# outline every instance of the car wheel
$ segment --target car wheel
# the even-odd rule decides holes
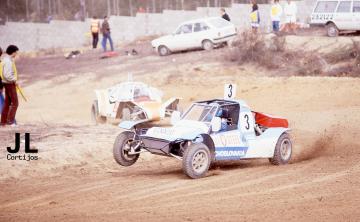
[[[127,121],[131,120],[131,113],[130,109],[126,108],[125,107],[122,111],[122,119],[123,121]]]
[[[95,100],[94,101],[91,108],[91,116],[92,122],[96,125],[100,123],[101,124],[107,123],[106,122],[106,117],[102,116],[100,116],[98,109],[98,102],[99,101]]]
[[[269,159],[272,164],[275,165],[280,165],[287,164],[291,158],[292,154],[292,143],[289,135],[287,134],[289,133],[283,133],[279,138],[275,148],[274,154],[273,158],[271,158]]]
[[[113,146],[113,156],[117,163],[123,166],[130,166],[134,164],[138,159],[139,158],[139,154],[129,154],[131,147],[135,145],[133,140],[134,136],[134,134],[135,133],[126,131],[121,133],[117,136]]]
[[[327,34],[330,37],[335,37],[339,35],[339,31],[335,24],[334,23],[330,23],[326,26]]]
[[[202,48],[205,50],[212,50],[214,48],[214,44],[209,40],[204,40],[202,43]]]
[[[194,144],[188,147],[185,151],[183,155],[183,170],[185,174],[191,178],[195,179],[204,177],[206,174],[209,168],[211,161],[211,155],[209,149],[206,145],[202,143],[197,143],[199,144]]]
[[[160,56],[165,56],[170,54],[170,51],[166,46],[162,45],[158,47],[158,52]]]

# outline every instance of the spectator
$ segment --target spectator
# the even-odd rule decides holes
[[[252,31],[253,33],[257,33],[258,31],[258,29],[260,25],[260,16],[257,3],[253,3],[252,8],[252,12],[250,14],[251,23]]]
[[[287,0],[287,4],[286,2],[284,9],[284,12],[286,19],[285,23],[285,27],[284,27],[287,32],[290,30],[291,33],[295,33],[297,17],[297,7],[296,3],[291,1],[292,0]]]
[[[2,80],[5,91],[5,100],[3,109],[1,115],[1,125],[3,126],[7,125],[16,126],[15,119],[16,112],[18,107],[17,86],[18,75],[15,63],[15,58],[19,50],[17,46],[11,45],[6,49],[6,53],[3,59],[2,64],[3,71],[2,74]]]
[[[92,35],[93,40],[92,45],[93,43],[93,49],[96,49],[97,47],[99,37],[100,25],[100,21],[96,18],[98,17],[94,16],[93,17],[91,21],[91,25],[90,28]]]
[[[49,23],[50,24],[53,18],[52,15],[48,15],[47,19],[47,23]]]
[[[223,19],[224,19],[230,22],[230,18],[228,14],[226,12],[224,8],[221,8],[220,11],[221,14]]]
[[[279,0],[274,0],[274,2],[272,6],[271,7],[271,18],[272,22],[273,32],[277,33],[279,31],[280,27],[280,19],[282,15],[283,11],[281,6],[279,2]]]
[[[108,21],[108,17],[106,16],[105,15],[104,20],[102,24],[101,30],[102,30],[103,37],[102,42],[102,46],[105,53],[107,51],[106,47],[107,43],[108,38],[109,39],[111,50],[112,51],[114,51],[113,42],[111,38],[110,31],[110,27]]]

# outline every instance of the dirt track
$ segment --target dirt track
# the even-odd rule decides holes
[[[164,59],[156,56],[149,56],[128,58],[120,57],[109,60],[98,60],[95,53],[84,55],[76,66],[76,60],[68,61],[58,58],[43,59],[44,65],[35,72],[26,63],[22,63],[24,74],[35,75],[24,84],[30,102],[21,104],[17,119],[22,126],[18,129],[1,128],[0,133],[1,146],[0,157],[0,221],[18,221],[22,220],[43,221],[238,221],[358,221],[360,217],[358,206],[360,202],[360,78],[292,77],[288,76],[272,77],[274,73],[248,65],[239,67],[223,63],[218,58],[223,51],[216,50],[208,54],[197,52],[173,55]],[[126,79],[129,71],[134,72],[134,79],[148,83],[162,89],[168,97],[181,94],[185,108],[191,101],[222,96],[223,84],[227,82],[236,82],[238,86],[237,96],[246,100],[253,109],[286,117],[290,120],[294,142],[294,155],[291,164],[279,167],[270,165],[267,160],[258,160],[219,164],[209,172],[208,177],[198,180],[190,180],[182,173],[180,161],[173,159],[144,154],[133,167],[125,168],[118,166],[112,158],[112,143],[120,131],[115,125],[91,126],[89,108],[93,98],[93,89],[106,87]],[[14,131],[31,132],[31,145],[39,150],[39,161],[7,161],[5,146],[13,144]],[[85,60],[91,61],[91,67],[84,67]],[[40,73],[42,68],[47,75],[43,78]],[[64,64],[55,69],[52,64]],[[64,67],[71,69],[67,74]]]

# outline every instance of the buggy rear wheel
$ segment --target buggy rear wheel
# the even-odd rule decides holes
[[[95,100],[94,101],[91,108],[91,117],[92,123],[96,124],[95,125],[99,124],[103,124],[106,123],[106,117],[100,115],[98,109],[98,102],[99,101]]]
[[[274,154],[273,158],[270,158],[269,161],[274,165],[280,165],[287,164],[291,158],[292,154],[292,143],[290,137],[288,133],[283,133],[279,138],[275,148]]]

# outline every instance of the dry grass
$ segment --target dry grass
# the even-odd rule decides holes
[[[240,35],[238,39],[234,41],[227,56],[225,57],[227,61],[235,62],[241,65],[249,63],[257,66],[266,68],[270,70],[277,70],[285,75],[306,76],[347,76],[360,77],[360,43],[354,41],[352,47],[348,49],[341,48],[325,55],[316,51],[294,50],[290,50],[286,48],[286,41],[285,37],[275,35],[271,36],[255,35],[249,32],[245,32]]]

